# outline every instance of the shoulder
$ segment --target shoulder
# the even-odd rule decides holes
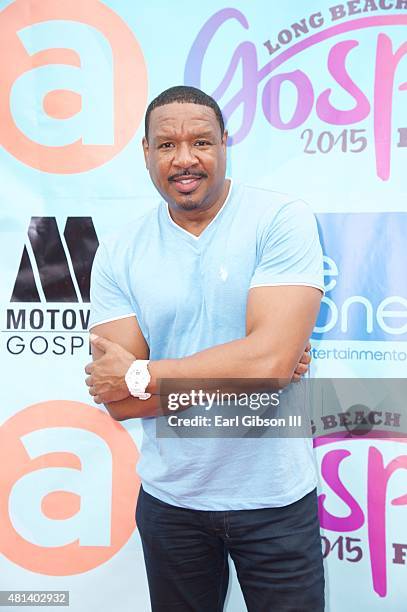
[[[283,225],[307,223],[315,224],[315,218],[311,206],[299,197],[295,195],[271,190],[249,185],[240,185],[239,188],[241,207],[248,213],[257,220],[258,228],[266,230],[272,226],[277,228]]]
[[[160,203],[145,213],[134,219],[127,220],[125,224],[114,230],[104,235],[99,245],[98,251],[99,255],[109,259],[112,264],[116,262],[120,264],[124,263],[129,257],[133,257],[135,252],[142,251],[144,243],[152,229],[156,225]]]
[[[285,193],[247,184],[241,184],[240,187],[242,194],[245,199],[248,198],[258,207],[274,207],[278,208],[292,202],[297,200],[298,198],[291,194]]]

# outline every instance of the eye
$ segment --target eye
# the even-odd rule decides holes
[[[196,145],[200,147],[205,146],[209,146],[210,144],[210,142],[206,140],[201,140],[203,139],[195,141],[195,145]]]
[[[169,142],[165,142],[158,146],[159,149],[168,149],[175,145],[172,144],[174,143]]]

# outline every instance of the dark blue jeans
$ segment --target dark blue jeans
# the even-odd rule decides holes
[[[141,489],[137,506],[136,518],[142,542],[153,612],[222,612],[228,586],[228,553],[234,562],[242,591],[249,612],[324,612],[324,579],[317,506],[316,490],[288,506],[262,509],[230,511],[204,511],[181,508],[162,502]]]

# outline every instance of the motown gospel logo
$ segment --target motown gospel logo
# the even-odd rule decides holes
[[[89,349],[86,337],[89,315],[90,289],[90,273],[95,253],[98,246],[98,240],[91,217],[68,217],[62,234],[59,230],[56,217],[33,217],[28,228],[28,233],[10,300],[10,306],[6,311],[6,330],[9,334],[6,343],[7,351],[14,355],[29,353],[36,355],[51,353],[55,355],[71,355],[84,348]]]

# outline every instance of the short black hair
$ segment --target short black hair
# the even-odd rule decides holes
[[[183,103],[192,103],[207,106],[213,109],[219,123],[222,137],[224,133],[224,122],[222,113],[216,101],[210,96],[201,90],[197,88],[190,86],[181,85],[172,87],[162,92],[155,98],[151,101],[147,108],[145,116],[145,136],[148,141],[148,133],[151,113],[155,108],[176,102]]]

